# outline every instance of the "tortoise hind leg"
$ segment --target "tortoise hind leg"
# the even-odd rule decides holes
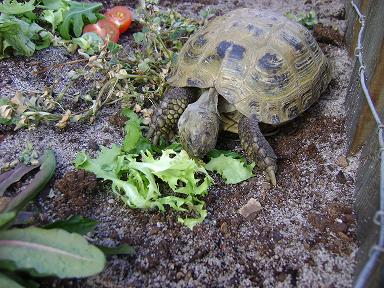
[[[196,97],[196,89],[192,88],[172,88],[166,92],[164,97],[157,108],[154,110],[146,137],[150,139],[153,144],[156,145],[159,143],[160,137],[170,140],[175,131],[178,120],[186,108],[188,104],[194,101]]]
[[[273,186],[276,186],[276,180],[275,173],[277,169],[276,162],[277,158],[272,148],[265,138],[261,132],[259,127],[259,123],[255,114],[251,114],[250,117],[243,116],[239,122],[239,135],[241,143],[246,155],[247,159],[256,163],[259,168],[267,172],[268,175]]]

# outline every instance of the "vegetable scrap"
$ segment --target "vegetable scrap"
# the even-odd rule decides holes
[[[100,38],[106,42],[110,41],[117,42],[121,33],[125,32],[131,24],[132,20],[132,15],[129,9],[123,6],[117,6],[109,10],[103,15],[99,12],[104,6],[100,3],[90,3],[67,0],[42,0],[41,3],[33,0],[23,3],[18,2],[15,0],[5,0],[0,6],[0,59],[8,57],[11,55],[31,56],[36,50],[40,50],[48,47],[52,44],[57,45],[69,45],[72,39],[81,37],[84,29],[84,33],[89,32],[95,32]],[[51,25],[51,31],[48,31],[42,27],[47,23]]]
[[[128,207],[146,209],[157,208],[161,211],[165,211],[165,205],[178,212],[192,213],[196,216],[178,217],[178,222],[192,229],[197,224],[202,223],[207,215],[203,198],[208,194],[208,189],[214,182],[206,170],[213,170],[221,172],[227,183],[238,183],[253,176],[252,169],[255,164],[246,165],[242,159],[235,159],[230,156],[225,156],[227,151],[214,150],[210,155],[221,155],[216,158],[212,158],[210,162],[204,166],[189,157],[185,150],[175,151],[180,146],[174,144],[164,149],[151,145],[141,132],[141,119],[132,111],[126,109],[123,113],[129,118],[125,127],[125,137],[122,146],[112,145],[111,149],[103,146],[96,159],[92,159],[84,152],[78,153],[74,163],[77,169],[83,169],[93,173],[98,177],[112,182],[111,188],[113,193],[119,197]],[[237,157],[238,154],[228,154]]]

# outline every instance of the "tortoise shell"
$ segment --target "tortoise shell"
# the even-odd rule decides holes
[[[292,119],[304,111],[319,98],[321,92],[325,90],[330,80],[330,65],[312,35],[305,27],[283,16],[263,11],[244,8],[235,10],[223,16],[217,17],[202,28],[189,39],[181,50],[174,70],[168,81],[172,86],[181,87],[193,87],[206,88],[215,87],[218,92],[222,96],[241,113],[247,116],[255,112],[259,121],[269,124],[277,125]]]

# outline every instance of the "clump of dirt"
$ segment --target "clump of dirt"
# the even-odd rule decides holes
[[[0,143],[5,139],[6,135],[5,133],[3,134],[4,133],[0,133]]]
[[[94,193],[96,192],[100,183],[96,178],[96,176],[92,173],[87,172],[83,170],[67,172],[61,179],[55,181],[54,188],[63,194],[55,197],[53,200],[55,206],[61,207],[61,209],[57,210],[57,216],[62,219],[66,218],[71,215],[77,214],[81,214],[84,208],[88,205],[92,198]]]
[[[340,203],[336,202],[331,202],[328,208],[324,209],[322,208],[317,211],[315,211],[308,213],[307,218],[309,222],[318,232],[311,238],[307,242],[310,249],[317,245],[323,244],[325,248],[333,253],[341,255],[342,254],[349,255],[351,252],[350,247],[344,243],[347,242],[356,241],[356,218],[351,207],[346,207]]]
[[[119,114],[121,113],[116,113],[108,118],[108,121],[114,126],[120,128],[124,127],[125,124],[127,120],[127,118],[121,115]]]
[[[322,23],[315,25],[313,33],[315,38],[318,42],[332,45],[340,47],[344,43],[342,35],[336,30],[331,27],[325,26]]]

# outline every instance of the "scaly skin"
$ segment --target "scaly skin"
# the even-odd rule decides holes
[[[214,87],[204,91],[196,102],[189,104],[184,112],[181,116],[178,122],[178,126],[180,141],[183,147],[188,153],[190,156],[202,158],[211,150],[216,146],[220,125],[220,118],[217,110],[218,100],[218,94]]]
[[[196,93],[196,89],[190,88],[173,88],[167,91],[163,99],[160,103],[158,108],[154,112],[151,118],[148,131],[146,137],[149,138],[154,145],[158,144],[161,137],[169,141],[174,135],[177,123],[181,115],[184,111],[189,103],[193,102],[197,98]]]
[[[239,122],[239,135],[241,143],[246,155],[247,159],[256,163],[259,168],[267,172],[268,175],[273,186],[276,186],[276,179],[275,175],[277,168],[276,161],[277,157],[274,152],[272,148],[263,135],[260,130],[258,121],[255,114],[251,114],[250,117],[243,116]]]

